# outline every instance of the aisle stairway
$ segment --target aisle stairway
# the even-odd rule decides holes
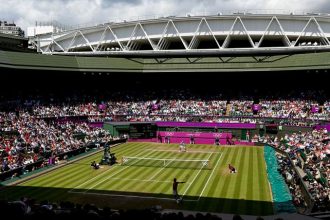
[[[229,102],[226,107],[226,114],[224,115],[229,116],[230,116],[230,114],[232,106]]]

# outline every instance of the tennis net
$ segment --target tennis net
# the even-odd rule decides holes
[[[124,156],[123,155],[121,164],[123,165],[130,166],[135,166],[156,167],[163,167],[174,168],[193,169],[210,169],[210,161],[207,159],[189,159],[167,158],[156,158],[136,157]]]

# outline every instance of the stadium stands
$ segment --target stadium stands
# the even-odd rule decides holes
[[[113,139],[113,137],[106,131],[100,128],[92,128],[86,123],[74,123],[69,121],[65,123],[47,122],[41,119],[37,119],[33,117],[26,112],[20,112],[19,116],[14,113],[10,113],[0,112],[0,149],[1,153],[0,160],[1,164],[0,173],[2,173],[16,169],[38,161],[42,158],[53,158],[53,163],[58,160],[58,156],[66,152],[76,150],[88,144],[105,143]],[[39,164],[42,168],[45,164]],[[17,173],[12,174],[17,176]]]
[[[93,128],[88,125],[88,121],[83,122],[72,120],[57,120],[71,116],[87,116],[92,121],[118,120],[118,115],[120,120],[133,121],[159,121],[163,120],[182,121],[189,121],[198,115],[198,120],[234,122],[240,117],[247,122],[260,123],[263,118],[278,118],[283,119],[283,123],[295,124],[295,121],[284,121],[288,119],[295,119],[299,122],[308,119],[312,121],[311,126],[320,123],[320,119],[329,121],[329,101],[322,104],[315,101],[298,99],[294,100],[279,99],[275,100],[262,100],[256,105],[260,105],[260,109],[253,109],[254,101],[249,100],[248,97],[241,100],[225,100],[219,95],[209,96],[205,98],[191,95],[186,91],[178,90],[163,99],[152,99],[147,96],[122,95],[119,101],[116,93],[110,100],[101,102],[80,102],[68,100],[61,100],[61,104],[51,104],[38,99],[26,100],[18,112],[0,112],[0,130],[2,134],[0,138],[1,156],[1,172],[5,172],[37,161],[41,158],[55,157],[61,153],[77,149],[89,143],[106,142],[113,139],[108,132],[100,128]],[[263,137],[259,136],[252,137],[252,141],[271,144],[288,153],[291,158],[302,171],[309,191],[315,202],[315,209],[329,210],[330,174],[329,160],[330,152],[329,137],[326,129],[288,134],[281,138],[267,135]],[[279,156],[281,171],[285,177],[290,188],[295,204],[299,207],[307,207],[301,197],[301,190],[296,175],[291,169],[287,168],[288,164],[287,160]]]
[[[146,96],[144,101],[131,100],[115,101],[106,101],[101,104],[103,108],[100,108],[100,104],[95,102],[73,105],[67,104],[61,105],[40,105],[33,108],[33,112],[36,117],[54,117],[77,116],[88,116],[92,119],[98,118],[103,121],[103,120],[111,118],[115,120],[116,116],[124,116],[123,119],[129,121],[159,121],[163,120],[186,121],[191,117],[199,117],[203,120],[214,121],[230,120],[230,118],[225,119],[223,116],[240,117],[253,121],[262,118],[296,119],[303,120],[307,119],[312,120],[329,120],[329,105],[327,101],[322,107],[317,101],[303,100],[298,101],[292,100],[263,100],[257,105],[260,105],[260,110],[252,110],[254,101],[238,100],[231,100],[228,104],[225,100],[213,98],[209,101],[200,100],[192,97],[187,101],[183,96],[182,100],[173,97],[167,100],[157,99],[148,101]]]
[[[280,164],[280,170],[286,180],[292,194],[294,203],[298,207],[306,207],[307,205],[302,198],[301,186],[298,184],[300,180],[297,175],[293,171],[292,167],[298,168],[310,195],[315,203],[312,211],[330,211],[330,190],[329,186],[330,182],[330,168],[329,164],[330,150],[330,138],[326,129],[322,129],[320,130],[314,130],[311,132],[302,132],[294,133],[291,135],[286,135],[281,138],[267,136],[263,137],[257,137],[259,142],[270,144],[283,151],[288,154],[293,163],[292,165],[289,160],[282,155],[278,154],[278,160]]]
[[[227,74],[160,74],[113,74],[107,75],[96,71],[86,73],[80,72],[42,71],[1,69],[3,82],[8,83],[9,88],[0,87],[0,150],[1,174],[41,161],[34,169],[50,164],[47,159],[52,158],[52,162],[57,163],[63,153],[78,150],[89,144],[102,143],[115,139],[106,130],[89,126],[91,122],[112,121],[116,122],[129,121],[143,122],[147,121],[218,122],[245,122],[260,125],[274,121],[279,125],[291,125],[299,130],[304,126],[311,130],[314,126],[325,125],[330,122],[330,100],[328,84],[325,71],[320,75],[315,72],[265,73]],[[292,167],[291,160],[302,175],[307,191],[311,196],[315,205],[312,211],[329,211],[329,140],[329,136],[323,128],[321,130],[281,133],[282,137],[269,134],[252,136],[250,141],[273,145],[278,149],[288,153],[290,158],[277,154],[281,172],[288,185],[295,205],[301,213],[307,211],[307,204],[304,197],[304,189],[300,182],[300,177]],[[53,56],[53,58],[36,55],[29,57],[23,54],[16,54],[9,52],[0,52],[0,58],[10,64],[17,65],[23,62],[32,66],[40,66],[40,59],[43,66],[55,65],[59,68],[117,68],[124,67],[128,69],[151,69],[184,68],[189,65],[174,62],[185,58],[178,58],[160,66],[153,64],[154,60],[135,61],[127,59],[110,60],[104,57],[95,59],[93,62],[85,57],[71,57]],[[305,55],[298,55],[284,59],[280,59],[273,64],[267,63],[260,64],[266,67],[280,65],[279,67],[300,66],[311,59]],[[319,54],[311,60],[322,65],[328,65],[329,60]],[[57,204],[49,213],[61,213],[62,205]],[[230,66],[234,69],[236,64],[229,63],[210,64],[210,66]],[[196,68],[204,68],[207,66],[197,64]],[[98,210],[97,214],[102,216],[102,211]],[[11,173],[10,179],[17,174]],[[216,58],[204,58],[211,61]],[[73,212],[77,213],[76,208],[72,208]],[[256,81],[263,78],[261,83]],[[237,61],[245,58],[236,58]],[[42,207],[35,206],[37,210]],[[240,62],[241,68],[245,67]]]

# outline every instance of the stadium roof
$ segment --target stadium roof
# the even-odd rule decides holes
[[[87,27],[80,27],[56,33],[37,35],[34,40],[39,52],[50,54],[93,56],[126,56],[145,57],[166,56],[170,57],[177,56],[215,56],[222,55],[289,54],[330,50],[330,16],[326,14],[306,14],[302,15],[286,14],[264,14],[237,13],[230,15],[189,16],[181,17],[171,16],[154,19],[127,21],[116,23],[104,23]]]
[[[299,54],[265,55],[235,56],[228,57],[218,56],[207,57],[199,56],[194,57],[160,58],[153,57],[145,58],[101,57],[60,56],[58,55],[47,55],[31,53],[4,51],[0,51],[0,67],[4,68],[23,69],[49,70],[64,71],[70,71],[86,73],[92,72],[93,73],[130,72],[144,73],[161,72],[241,72],[264,71],[278,71],[301,70],[322,70],[327,71],[330,66],[330,52],[326,52]]]

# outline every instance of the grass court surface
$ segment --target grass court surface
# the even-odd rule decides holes
[[[126,143],[113,148],[111,152],[116,154],[118,163],[112,166],[102,165],[100,169],[94,170],[90,165],[92,161],[100,161],[104,152],[98,153],[15,186],[9,186],[1,191],[0,198],[14,199],[26,196],[39,200],[60,201],[69,201],[77,203],[92,203],[102,207],[107,206],[114,208],[145,208],[160,204],[163,208],[180,209],[197,211],[263,215],[273,214],[273,209],[271,191],[267,177],[263,151],[263,147],[247,146],[229,146],[231,147],[204,145],[187,145],[187,152],[179,152],[179,144],[135,143]],[[180,181],[187,181],[183,184],[179,184],[178,191],[183,198],[183,204],[177,204],[172,195],[172,182],[175,177]],[[140,158],[167,159],[167,161],[138,159],[129,160],[123,166],[121,162],[123,156]],[[228,167],[229,162],[239,171],[235,174],[230,174]],[[195,160],[210,160],[207,164]],[[189,163],[184,160],[194,160]]]

